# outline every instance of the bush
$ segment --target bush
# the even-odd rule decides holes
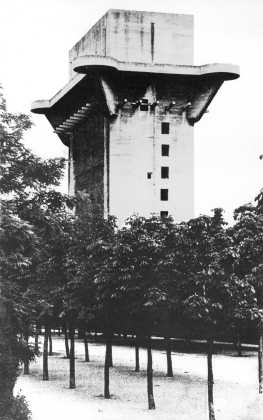
[[[17,395],[15,398],[14,396],[10,402],[10,406],[7,409],[6,413],[5,414],[1,419],[2,420],[28,420],[32,419],[31,414],[31,412],[26,401],[25,397],[22,395]]]

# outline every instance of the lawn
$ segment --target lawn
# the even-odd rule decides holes
[[[205,354],[194,354],[176,353],[172,354],[174,372],[174,378],[166,378],[166,355],[164,351],[153,350],[154,376],[154,393],[156,405],[156,410],[148,411],[147,406],[146,375],[146,350],[140,349],[141,373],[134,373],[134,348],[119,346],[113,346],[113,360],[114,366],[110,371],[110,389],[112,396],[112,400],[104,400],[103,395],[103,367],[105,347],[102,343],[90,343],[90,363],[84,363],[84,345],[77,339],[76,344],[76,389],[72,390],[68,388],[68,360],[64,358],[64,342],[62,338],[56,337],[53,342],[54,355],[49,358],[50,381],[42,382],[42,361],[40,357],[30,367],[30,376],[20,376],[17,382],[16,393],[20,390],[26,397],[31,408],[33,420],[135,420],[151,419],[156,420],[187,420],[191,419],[204,420],[208,419],[207,405],[206,358]],[[232,353],[214,355],[214,396],[216,420],[263,420],[263,396],[259,396],[257,392],[257,356],[255,352],[248,352],[242,357],[238,357]]]

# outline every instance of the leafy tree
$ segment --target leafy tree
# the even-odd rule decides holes
[[[256,197],[256,205],[250,204],[242,206],[235,210],[234,215],[236,222],[232,229],[233,240],[237,251],[237,256],[234,269],[236,274],[241,277],[253,287],[255,291],[257,301],[257,305],[253,304],[251,318],[256,321],[259,335],[259,366],[259,393],[263,393],[263,305],[263,293],[261,275],[263,261],[262,257],[263,245],[263,195],[262,192]]]
[[[19,338],[20,334],[25,334],[26,342],[29,331],[29,323],[32,323],[35,316],[36,301],[32,300],[30,291],[35,279],[36,269],[39,256],[39,228],[43,210],[54,208],[60,202],[64,200],[60,194],[53,190],[53,187],[58,185],[63,171],[64,164],[63,160],[43,160],[37,157],[23,145],[23,135],[30,128],[32,124],[28,116],[23,114],[13,114],[8,112],[2,93],[0,93],[0,153],[1,157],[0,166],[1,175],[0,182],[1,201],[0,205],[1,213],[1,270],[0,293],[2,306],[5,322],[0,332],[3,337],[0,363],[4,370],[8,367],[6,375],[1,375],[1,380],[5,379],[5,390],[2,394],[1,410],[7,405],[7,400],[12,401],[12,393],[19,361],[26,361],[25,355],[31,356],[29,347],[21,352],[20,348],[23,343]],[[10,356],[9,362],[5,360]]]
[[[109,278],[106,279],[106,284],[112,283],[111,292],[111,297],[114,298],[114,307],[118,307],[119,314],[115,317],[121,321],[118,327],[121,331],[129,330],[135,332],[137,337],[142,337],[147,348],[147,385],[148,405],[149,409],[154,409],[155,405],[153,393],[153,376],[151,342],[151,336],[158,326],[160,321],[160,314],[167,300],[167,296],[165,287],[158,275],[158,267],[161,260],[164,239],[166,230],[165,225],[161,219],[154,217],[148,219],[143,217],[135,216],[128,220],[126,226],[121,229],[117,235],[116,247],[113,254],[109,271]]]
[[[187,290],[188,296],[183,301],[184,311],[185,317],[191,321],[193,326],[198,329],[201,334],[207,338],[208,385],[208,394],[209,420],[215,420],[213,393],[213,372],[212,365],[213,343],[215,337],[219,335],[235,320],[246,317],[246,319],[253,317],[253,309],[256,305],[255,290],[247,280],[229,272],[229,268],[232,264],[232,243],[227,231],[224,228],[224,222],[221,209],[215,209],[212,217],[204,216],[191,220],[187,223],[188,227],[187,235],[192,252],[192,256],[195,266],[193,271],[187,282]]]

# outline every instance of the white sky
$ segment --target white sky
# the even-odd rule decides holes
[[[241,68],[241,76],[238,80],[225,82],[209,107],[209,111],[195,127],[195,214],[206,213],[216,206],[222,207],[227,211],[226,216],[229,220],[234,208],[253,199],[263,185],[263,162],[258,159],[263,150],[261,124],[263,83],[262,78],[263,50],[263,0],[92,0],[0,0],[0,82],[3,86],[9,110],[13,112],[30,112],[30,104],[35,99],[50,99],[68,80],[68,51],[109,8],[121,8],[164,12],[193,14],[195,19],[195,65],[217,62],[239,64]],[[27,136],[26,141],[33,151],[45,157],[66,156],[68,151],[53,132],[45,117],[31,114],[35,126]]]

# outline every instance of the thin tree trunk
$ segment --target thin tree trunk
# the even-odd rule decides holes
[[[49,355],[52,356],[53,354],[53,349],[52,340],[51,329],[49,332]]]
[[[173,377],[172,356],[171,358],[171,345],[170,338],[166,338],[166,347],[167,365],[167,377]]]
[[[139,351],[139,347],[137,339],[137,338],[136,336],[135,349],[135,372],[139,372],[140,370],[140,366]]]
[[[234,346],[236,350],[239,357],[243,356],[242,355],[242,345],[240,337],[240,335],[241,334],[237,333],[234,340]]]
[[[110,399],[109,382],[109,376],[110,358],[110,340],[111,339],[107,338],[106,343],[105,359],[104,370],[104,398],[106,399]]]
[[[76,388],[75,379],[75,332],[74,328],[71,327],[69,332],[70,336],[70,352],[69,363],[70,367],[69,384],[69,388],[72,389]]]
[[[214,385],[213,376],[212,358],[213,350],[213,341],[212,339],[208,339],[207,361],[208,373],[208,400],[209,416],[209,420],[215,420],[214,404],[213,397],[213,383]]]
[[[259,340],[258,359],[258,367],[259,385],[259,393],[261,394],[263,391],[263,350],[263,324],[261,321],[259,328]]]
[[[46,325],[45,327],[44,336],[43,353],[43,380],[49,380],[48,365],[48,343],[49,329]]]
[[[65,324],[63,328],[64,336],[65,344],[66,358],[69,358],[69,350],[68,335],[67,327]]]
[[[110,338],[109,343],[109,367],[113,367],[113,363],[112,352],[112,338]]]
[[[154,409],[155,409],[155,405],[153,391],[153,377],[152,358],[151,341],[150,336],[147,341],[147,386],[148,402],[148,406],[149,410]]]
[[[24,375],[29,375],[29,361],[27,357],[24,361]],[[28,347],[29,336],[27,332],[25,335],[24,333],[24,339],[26,343],[27,349]]]
[[[35,354],[38,354],[39,350],[39,329],[37,325],[36,326],[35,330],[34,345],[34,350]]]
[[[84,340],[85,356],[85,362],[89,362],[90,361],[89,354],[89,349],[87,337],[85,332],[84,334]]]

